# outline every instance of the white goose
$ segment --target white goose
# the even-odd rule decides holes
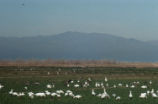
[[[40,97],[46,97],[46,94],[41,92],[37,93],[36,92],[35,96]]]
[[[157,97],[156,93],[151,93],[151,94],[153,98],[157,98],[158,96]]]
[[[121,100],[121,98],[122,97],[118,96],[117,95],[116,100]]]
[[[76,95],[74,96],[73,97],[73,98],[78,99],[82,98],[82,96],[80,95]]]
[[[0,88],[1,90],[4,86],[0,84]]]
[[[142,85],[141,87],[142,89],[146,89],[148,87],[146,85]]]
[[[94,90],[93,88],[91,93],[94,97],[96,94]]]
[[[147,98],[147,93],[141,93],[139,97],[142,98],[142,99]]]
[[[32,99],[34,98],[34,93],[32,92],[28,92],[28,96]]]
[[[133,98],[132,91],[130,91],[129,96],[129,98]]]
[[[104,89],[104,94],[103,92],[101,96],[102,100],[104,98],[110,98],[109,94],[106,92],[105,87]]]
[[[108,80],[106,76],[104,80],[105,80],[106,83]]]

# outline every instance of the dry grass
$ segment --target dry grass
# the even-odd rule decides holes
[[[135,62],[121,62],[115,61],[99,60],[1,60],[0,62],[0,66],[17,66],[21,67],[26,66],[44,66],[48,67],[46,66],[61,67],[134,67],[139,68],[152,67],[156,68],[158,67],[158,63],[151,63]]]

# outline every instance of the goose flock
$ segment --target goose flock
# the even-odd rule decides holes
[[[109,84],[109,81],[107,77],[105,77],[103,81],[99,81],[93,80],[89,77],[88,79],[84,80],[72,80],[72,79],[66,82],[66,84],[63,89],[58,89],[54,83],[49,83],[45,85],[45,90],[37,92],[30,91],[31,89],[31,87],[27,86],[23,86],[24,88],[24,90],[20,92],[18,92],[13,89],[11,89],[7,92],[10,97],[14,96],[19,97],[27,96],[31,99],[33,99],[37,97],[44,98],[48,96],[53,97],[61,98],[62,97],[70,97],[74,99],[81,99],[85,97],[84,93],[80,93],[80,88],[84,89],[83,88],[88,90],[90,96],[96,97],[102,99],[111,99],[120,100],[124,98],[120,95],[122,94],[116,94],[115,92],[109,93],[112,89],[126,88],[128,91],[128,95],[126,96],[130,99],[138,98],[143,99],[147,99],[148,97],[157,98],[158,98],[158,90],[157,90],[153,88],[152,87],[153,82],[152,81],[148,81],[146,84],[139,81],[135,81],[128,83],[123,83],[119,82],[114,84]],[[139,88],[142,89],[143,92],[139,93],[139,95],[134,94],[133,92],[135,88]],[[0,85],[0,90],[5,89],[5,87],[1,82]],[[40,85],[40,82],[36,82],[33,84]],[[56,90],[57,89],[59,90]],[[50,91],[51,90],[53,91]]]

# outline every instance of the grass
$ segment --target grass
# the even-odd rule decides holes
[[[139,96],[141,92],[145,92],[146,90],[150,90],[154,87],[155,91],[158,90],[158,70],[155,68],[110,68],[100,67],[94,68],[96,67],[88,68],[82,68],[78,67],[74,68],[52,67],[25,67],[21,68],[13,67],[1,67],[0,70],[0,83],[5,86],[0,91],[0,104],[158,104],[158,98],[153,98],[150,96],[146,99],[140,99]],[[37,92],[48,90],[51,92],[61,89],[65,91],[69,89],[73,91],[75,95],[76,94],[81,94],[83,98],[79,99],[74,99],[70,97],[62,95],[62,97],[60,98],[48,96],[44,98],[36,97],[34,99],[30,99],[28,96],[20,97],[12,96],[7,93],[11,90],[9,89],[14,89],[14,91],[21,92],[21,91],[28,92],[30,91]],[[104,78],[106,76],[109,78],[108,83],[110,87],[106,87],[108,94],[113,95],[111,94],[115,93],[120,96],[121,96],[121,100],[118,101],[114,99],[116,98],[111,97],[110,99],[101,99],[95,96],[91,96],[91,89],[94,88],[96,93],[102,93],[104,89],[100,88],[95,88],[95,82],[104,82],[105,85]],[[71,79],[75,81],[76,84],[78,80],[82,81],[79,83],[83,83],[87,80],[88,76],[92,78],[92,82],[90,82],[90,86],[86,88],[81,87],[79,88],[74,88],[72,83],[69,88],[67,88],[65,82]],[[122,83],[123,85],[127,84],[131,85],[135,81],[140,81],[140,85],[137,85],[137,87],[133,88],[120,87],[116,88],[110,88],[115,84]],[[55,88],[49,89],[45,88],[48,83],[53,83],[55,84]],[[129,99],[128,95],[130,89],[133,93],[133,99]],[[142,85],[144,84],[148,85],[148,89],[141,89],[140,86]],[[153,83],[152,85],[147,84],[151,79]],[[35,85],[34,83],[39,81],[40,85]],[[26,86],[28,86],[28,90],[23,89]],[[59,75],[57,75],[57,71],[59,71]],[[48,75],[48,70],[50,73],[50,75]]]

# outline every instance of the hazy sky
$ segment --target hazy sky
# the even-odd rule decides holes
[[[60,33],[67,31],[92,32],[107,33],[111,34],[130,38],[134,38],[142,40],[158,40],[158,0],[0,0],[0,36],[27,36],[44,35],[48,35]],[[24,6],[22,5],[24,2]]]

